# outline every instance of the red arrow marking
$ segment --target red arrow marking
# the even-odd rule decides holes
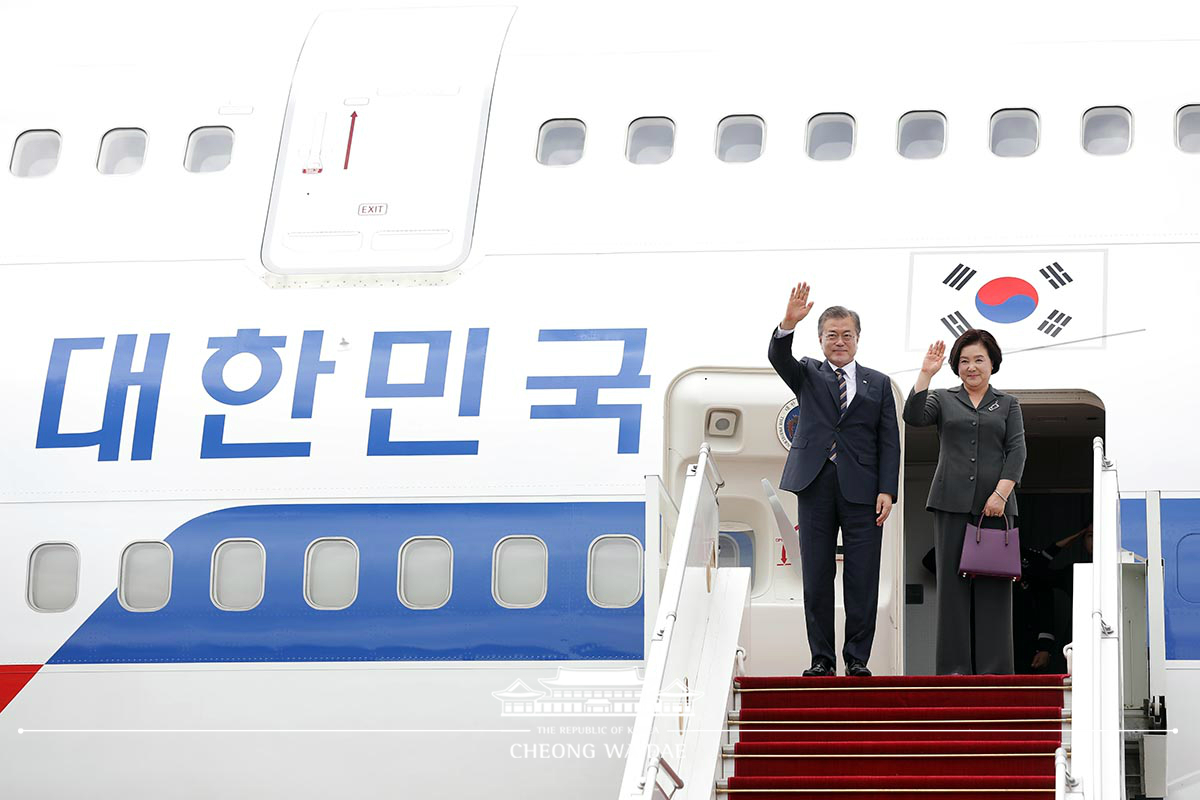
[[[34,676],[40,669],[40,665],[0,665],[0,712],[6,707]]]
[[[351,121],[343,170],[348,169],[348,166],[350,155],[353,138],[355,124],[357,116],[357,111],[351,113]]]

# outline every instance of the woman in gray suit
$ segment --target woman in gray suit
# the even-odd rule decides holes
[[[950,367],[963,383],[955,388],[929,390],[930,381],[944,363],[945,344],[940,340],[929,347],[915,385],[905,404],[903,419],[912,426],[937,425],[940,443],[939,457],[926,508],[934,513],[937,587],[936,642],[935,662],[937,674],[1012,674],[1014,670],[1012,642],[1012,581],[1007,578],[983,577],[965,578],[958,572],[966,525],[981,518],[1007,515],[1012,526],[1018,509],[1013,489],[1022,476],[1026,455],[1022,414],[1016,398],[990,386],[990,377],[999,371],[1003,353],[988,331],[969,329],[951,346]]]

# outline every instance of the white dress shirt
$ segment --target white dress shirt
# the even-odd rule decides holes
[[[847,408],[854,398],[856,393],[856,362],[852,361],[842,368],[845,372],[846,376],[847,394]],[[794,329],[790,331],[786,331],[779,326],[775,334],[776,338],[781,338],[794,334]],[[826,359],[825,364],[831,370],[838,369]]]
[[[856,393],[856,362],[852,361],[842,368],[845,372],[847,391],[847,408],[854,398]],[[825,363],[831,371],[836,369],[827,359]]]

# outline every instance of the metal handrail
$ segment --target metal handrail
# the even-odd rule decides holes
[[[1113,737],[1120,735],[1121,681],[1119,660],[1114,666],[1112,648],[1121,639],[1116,627],[1120,620],[1119,535],[1119,511],[1114,513],[1112,504],[1119,495],[1114,466],[1106,456],[1103,438],[1097,437],[1093,441],[1093,548],[1089,643],[1086,666],[1089,671],[1087,696],[1076,698],[1089,704],[1089,730],[1075,732],[1080,740],[1087,742],[1089,753],[1084,765],[1084,789],[1090,797],[1106,800],[1120,788],[1112,784],[1121,769],[1113,764],[1113,758],[1121,759],[1120,750],[1112,753]]]
[[[648,644],[643,694],[656,695],[662,680],[666,662],[672,648],[674,632],[689,554],[691,550],[695,516],[705,481],[711,481],[714,496],[725,483],[712,458],[710,445],[702,443],[697,463],[688,469],[688,477],[701,476],[700,482],[685,483],[684,492],[677,510],[680,521],[692,520],[686,528],[677,524],[668,558],[667,572],[659,603],[658,616]],[[677,786],[670,793],[683,786],[682,780],[659,753],[648,759],[636,784],[640,797],[647,798],[652,797],[659,767],[670,776]],[[647,748],[654,729],[652,718],[648,729],[640,730],[642,709],[639,709],[639,719],[635,722],[634,739],[630,757]]]
[[[1102,523],[1103,517],[1103,494],[1101,490],[1105,468],[1110,465],[1105,458],[1103,438],[1095,437],[1093,443],[1093,534],[1094,538],[1093,557],[1093,564],[1096,578],[1093,582],[1092,589],[1093,598],[1092,611],[1093,618],[1099,618],[1102,632],[1106,636],[1113,631],[1103,617],[1102,600],[1102,576],[1108,564],[1108,555],[1107,548],[1102,546],[1101,538],[1108,539]]]
[[[1078,785],[1078,781],[1073,778],[1068,770],[1066,751],[1061,745],[1055,751],[1054,755],[1055,777],[1055,796],[1056,800],[1061,800],[1068,789],[1075,789]]]
[[[655,758],[657,765],[661,767],[675,785],[675,789],[683,788],[684,784],[683,780],[660,753]]]
[[[644,794],[648,787],[652,798],[657,796],[654,790],[657,786],[657,778],[660,767],[671,780],[674,785],[670,792],[664,793],[668,800],[672,797],[676,791],[684,786],[684,781],[669,764],[662,755],[658,754],[651,759],[638,787]]]
[[[715,462],[711,455],[711,450],[710,445],[706,442],[702,442],[700,449],[700,459],[697,464],[705,463],[707,472],[711,473],[711,478],[714,485],[714,494],[718,493],[725,483]]]
[[[1099,782],[1099,770],[1096,765],[1102,753],[1101,667],[1102,655],[1100,644],[1109,628],[1103,617],[1102,606],[1102,594],[1103,572],[1107,564],[1105,526],[1103,522],[1103,496],[1104,442],[1099,436],[1093,439],[1093,550],[1091,615],[1092,623],[1092,641],[1089,651],[1091,696],[1080,699],[1089,703],[1092,711],[1091,730],[1086,732],[1091,744],[1091,766],[1088,784],[1094,792]]]
[[[686,567],[686,556],[690,549],[692,533],[691,529],[682,532],[684,547],[680,547],[680,532],[677,526],[668,563],[668,569],[659,609],[660,618],[653,638],[663,640],[668,618],[674,620],[683,583],[683,574]],[[689,475],[702,475],[712,480],[715,494],[724,486],[724,481],[712,458],[709,444],[706,442],[701,445],[697,463],[689,468]],[[679,515],[681,519],[689,516],[684,511],[693,511],[698,501],[698,491],[692,495],[687,492],[685,484],[685,491],[681,502]],[[678,559],[670,557],[678,550],[682,556]]]

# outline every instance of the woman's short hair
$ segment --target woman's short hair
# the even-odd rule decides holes
[[[959,360],[963,349],[968,346],[982,343],[992,364],[992,375],[999,372],[1002,359],[1001,349],[993,335],[986,330],[972,328],[967,330],[958,337],[952,346],[950,354],[950,367],[954,374],[958,376]]]

